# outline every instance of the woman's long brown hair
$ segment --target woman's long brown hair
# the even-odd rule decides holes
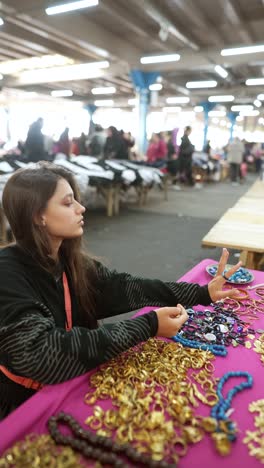
[[[44,211],[49,200],[53,195],[56,189],[58,181],[63,178],[70,184],[76,200],[80,201],[79,190],[72,173],[63,167],[48,162],[40,162],[33,167],[20,169],[13,174],[7,182],[3,192],[2,202],[4,211],[16,240],[17,245],[31,254],[42,267],[51,272],[54,267],[51,260],[51,248],[48,235],[43,227],[36,221]],[[97,325],[94,317],[95,299],[95,290],[93,284],[93,279],[95,275],[94,261],[81,251],[81,237],[76,238],[63,240],[59,252],[60,258],[70,274],[73,287],[81,310],[83,314],[82,322],[88,326],[93,327]]]

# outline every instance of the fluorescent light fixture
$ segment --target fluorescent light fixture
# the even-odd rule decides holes
[[[116,88],[114,87],[99,87],[97,88],[92,88],[91,92],[95,95],[106,94],[112,94],[116,93]]]
[[[234,105],[231,107],[231,111],[237,112],[253,110],[253,105]]]
[[[68,90],[67,89],[63,90],[57,90],[51,91],[51,96],[54,97],[71,97],[73,95],[73,91],[72,90]]]
[[[241,114],[239,114],[245,117],[250,116],[258,116],[260,114],[259,110],[247,110],[249,111],[244,110],[246,111],[241,111]]]
[[[217,111],[217,110],[215,111],[213,110],[208,113],[209,117],[223,117],[227,114],[226,113],[225,111]]]
[[[226,78],[228,76],[228,72],[221,66],[220,65],[216,65],[214,69],[215,69],[216,73],[218,73],[218,76],[219,74],[222,78]]]
[[[257,99],[255,100],[254,101],[254,105],[257,107],[261,107],[262,105],[261,101]]]
[[[114,105],[114,101],[110,99],[108,100],[96,100],[94,101],[94,105],[98,107],[105,107],[112,106]]]
[[[247,79],[245,83],[248,86],[255,86],[264,85],[264,78],[254,78],[252,79]]]
[[[0,64],[0,72],[7,75],[12,74],[16,74],[23,71],[27,70],[31,70],[49,68],[59,66],[64,66],[74,64],[74,60],[62,55],[58,54],[52,54],[50,55],[45,55],[26,58],[22,59],[18,59],[3,61]]]
[[[19,84],[40,83],[45,83],[59,81],[66,81],[79,80],[100,77],[104,74],[101,69],[109,67],[109,61],[101,61],[99,62],[95,62],[72,65],[70,66],[49,68],[45,69],[40,69],[21,72],[18,76],[18,80]]]
[[[207,88],[215,87],[217,86],[217,82],[214,80],[210,80],[206,81],[191,81],[186,83],[186,87],[190,89]]]
[[[235,99],[234,96],[230,95],[212,95],[214,96],[209,96],[208,101],[211,102],[231,102]]]
[[[185,96],[181,96],[177,97],[170,97],[166,99],[166,102],[169,104],[181,104],[188,103],[190,100],[190,98]]]
[[[151,85],[150,84],[149,89],[151,91],[158,91],[162,89],[163,87],[161,83],[155,83]]]
[[[195,106],[194,108],[194,112],[199,113],[204,111],[204,110],[203,106]]]
[[[252,46],[233,48],[224,49],[221,51],[221,55],[224,56],[229,56],[247,54],[251,54],[255,53],[264,52],[264,45],[254,45],[256,46]]]
[[[135,106],[137,105],[138,101],[138,99],[136,98],[130,98],[132,99],[128,99],[128,105]]]
[[[4,24],[4,22],[2,18],[0,16],[0,26]]]
[[[259,94],[257,97],[257,99],[261,101],[264,100],[264,94]]]
[[[62,4],[51,7],[46,8],[46,11],[45,9],[47,15],[53,15],[67,12],[90,7],[99,5],[98,4],[98,0],[82,0],[78,1],[72,2],[66,4]]]
[[[165,55],[148,56],[144,56],[140,58],[140,62],[143,64],[162,63],[168,62],[172,62],[180,60],[180,55],[178,54],[169,54]]]
[[[163,109],[161,109],[165,112],[170,112],[174,113],[175,112],[179,112],[183,109],[179,106],[172,106],[170,107],[163,107]]]

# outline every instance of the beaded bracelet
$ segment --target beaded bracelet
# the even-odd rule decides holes
[[[122,455],[134,463],[152,468],[175,468],[177,464],[170,464],[164,461],[156,461],[145,455],[136,451],[134,447],[132,447],[128,444],[119,444],[115,442],[110,438],[104,436],[100,436],[83,429],[75,419],[70,415],[62,412],[57,415],[50,418],[48,422],[48,426],[50,434],[54,441],[58,444],[70,446],[74,450],[79,451],[84,457],[99,461],[103,465],[110,465],[117,468],[129,468],[122,459],[118,458],[118,455]],[[73,434],[71,436],[62,434],[58,428],[58,423],[64,424],[70,428]]]
[[[180,336],[179,334],[178,334],[174,336],[173,335],[172,340],[190,348],[200,349],[206,351],[211,351],[214,355],[221,356],[226,356],[227,354],[227,350],[225,346],[224,345],[210,344],[203,343],[193,340],[189,340]]]
[[[251,388],[253,384],[253,378],[248,372],[242,371],[232,371],[224,374],[219,381],[216,392],[218,397],[218,401],[211,411],[211,417],[217,421],[217,426],[215,434],[212,436],[215,442],[217,451],[222,455],[226,455],[230,452],[231,448],[230,442],[236,441],[236,428],[235,423],[228,418],[227,413],[231,406],[234,396],[238,393],[247,388]],[[232,377],[246,377],[247,380],[233,387],[228,393],[225,399],[222,392],[225,383]]]

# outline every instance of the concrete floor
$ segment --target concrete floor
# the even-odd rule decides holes
[[[93,254],[100,258],[111,268],[144,277],[157,278],[164,280],[176,280],[200,261],[206,258],[218,260],[221,253],[221,248],[211,249],[201,247],[201,241],[204,236],[228,208],[232,207],[241,196],[246,192],[256,179],[255,174],[249,174],[244,184],[236,187],[232,186],[229,181],[208,183],[199,189],[186,187],[181,191],[175,191],[170,187],[169,192],[169,200],[165,202],[163,192],[156,188],[151,191],[146,205],[142,208],[136,205],[135,195],[132,188],[127,197],[126,203],[121,204],[121,211],[119,217],[107,218],[102,203],[90,207],[86,213],[84,244],[87,249]],[[235,251],[231,251],[230,263],[236,263]]]

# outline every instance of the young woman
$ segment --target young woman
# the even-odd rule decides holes
[[[83,230],[85,209],[80,203],[79,194],[72,174],[62,167],[42,162],[32,168],[20,169],[13,174],[5,186],[2,202],[4,210],[13,232],[16,242],[0,251],[0,417],[3,418],[37,391],[42,385],[62,382],[82,374],[144,340],[154,336],[170,337],[176,334],[188,317],[184,307],[199,304],[206,305],[218,299],[236,294],[236,290],[222,291],[225,280],[222,275],[229,253],[224,249],[219,266],[218,274],[208,285],[202,286],[196,284],[164,282],[133,277],[128,274],[111,271],[98,262],[83,254],[80,249]],[[98,320],[140,308],[151,304],[157,309],[132,320],[98,326]],[[228,277],[238,268],[239,264],[228,271]]]

